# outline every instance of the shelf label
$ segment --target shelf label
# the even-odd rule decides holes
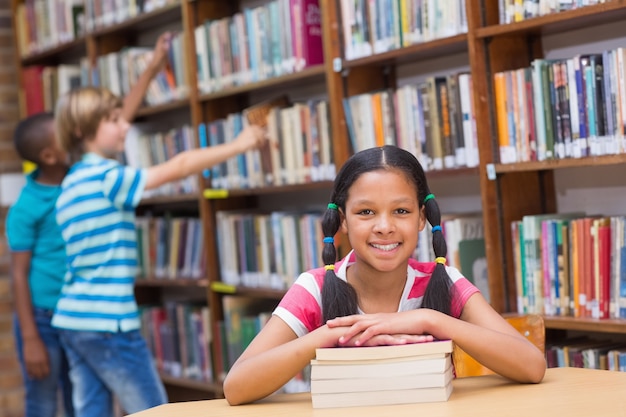
[[[338,73],[342,71],[342,62],[341,58],[337,57],[333,59],[333,71]]]
[[[223,199],[228,198],[229,194],[229,190],[225,189],[205,189],[203,193],[204,198],[209,199]]]
[[[491,180],[495,180],[496,178],[496,174],[495,165],[492,163],[490,163],[486,165],[487,175],[488,179]]]
[[[230,294],[235,294],[237,289],[235,285],[226,284],[222,282],[214,282],[212,283],[211,284],[211,289],[216,292]]]

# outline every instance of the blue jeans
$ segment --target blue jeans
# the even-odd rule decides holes
[[[61,340],[66,350],[70,366],[70,376],[74,389],[73,402],[77,417],[111,417],[113,413],[113,394],[117,398],[125,413],[133,413],[166,403],[167,399],[163,385],[157,372],[146,344],[139,331],[121,332],[114,333],[106,332],[76,331],[60,329]]]
[[[56,417],[58,406],[58,390],[61,389],[64,408],[66,417],[73,417],[74,413],[72,405],[72,389],[69,377],[69,368],[66,356],[59,339],[58,330],[51,326],[52,310],[35,308],[33,312],[39,335],[46,347],[49,360],[50,373],[44,379],[34,379],[29,377],[26,371],[23,353],[23,341],[17,316],[14,316],[14,329],[17,352],[23,375],[25,392],[25,417]]]

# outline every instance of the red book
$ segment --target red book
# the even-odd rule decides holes
[[[319,0],[291,0],[290,4],[292,15],[292,35],[293,51],[295,58],[295,70],[300,71],[307,67],[323,63],[322,31],[321,24],[321,13],[319,5]]]
[[[599,250],[597,262],[599,262],[599,266],[600,294],[598,294],[600,319],[604,319],[609,318],[610,302],[610,285],[611,251],[611,242],[610,219],[602,219],[599,227],[598,228],[598,238]]]
[[[44,68],[43,66],[31,66],[23,68],[22,72],[22,82],[23,84],[25,112],[27,116],[28,116],[45,111],[43,90],[42,75]]]

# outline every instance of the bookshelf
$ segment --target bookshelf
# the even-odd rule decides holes
[[[344,39],[340,2],[332,0],[320,0],[324,63],[308,67],[301,71],[204,92],[199,91],[194,29],[205,22],[231,16],[247,5],[215,0],[174,2],[117,23],[88,31],[75,39],[17,58],[18,69],[33,65],[56,65],[67,62],[77,62],[85,56],[91,63],[100,55],[116,51],[141,38],[143,32],[154,32],[160,28],[179,27],[186,46],[183,57],[188,95],[183,98],[140,109],[136,117],[147,124],[159,119],[183,116],[191,127],[213,122],[256,103],[258,97],[308,84],[323,84],[328,107],[334,159],[337,167],[351,155],[348,125],[343,105],[344,99],[361,94],[399,87],[398,67],[441,59],[456,54],[466,54],[473,85],[473,105],[480,162],[477,167],[462,167],[427,172],[429,180],[453,180],[470,176],[478,179],[480,191],[488,269],[490,300],[495,309],[502,313],[514,311],[517,303],[514,278],[513,253],[509,224],[525,215],[557,211],[554,171],[563,168],[624,164],[626,155],[616,155],[507,164],[500,164],[492,76],[497,72],[528,66],[532,59],[542,57],[541,36],[561,34],[584,25],[599,25],[622,20],[626,15],[626,3],[613,1],[509,24],[499,24],[498,0],[466,1],[467,32],[415,44],[350,60],[344,59]],[[284,291],[221,284],[216,212],[245,208],[258,209],[265,200],[299,194],[329,192],[333,183],[329,181],[248,189],[236,189],[214,194],[207,179],[198,177],[200,192],[188,195],[150,197],[143,202],[141,210],[175,210],[181,207],[197,213],[202,222],[206,262],[205,277],[199,280],[150,278],[137,281],[137,299],[154,302],[170,291],[194,292],[209,306],[213,332],[217,322],[224,320],[223,296],[232,295],[278,302]],[[557,317],[546,317],[546,329],[626,334],[626,322],[619,320],[598,320]],[[189,399],[191,390],[198,399],[222,395],[219,383],[196,381],[163,375],[163,380],[174,395],[171,400]],[[13,0],[13,10],[22,2]],[[214,371],[219,359],[213,358]],[[213,338],[212,349],[218,351]]]

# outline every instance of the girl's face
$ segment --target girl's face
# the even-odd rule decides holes
[[[113,109],[109,117],[101,120],[94,138],[86,142],[87,151],[95,153],[107,158],[115,158],[120,152],[124,151],[124,144],[126,135],[130,126],[128,122],[122,117],[122,108]]]
[[[425,225],[424,213],[419,206],[416,188],[400,170],[379,170],[363,174],[353,184],[350,189],[342,221],[342,231],[346,233],[358,260],[378,272],[397,272],[406,273],[406,263],[416,247],[418,240],[418,233]]]

